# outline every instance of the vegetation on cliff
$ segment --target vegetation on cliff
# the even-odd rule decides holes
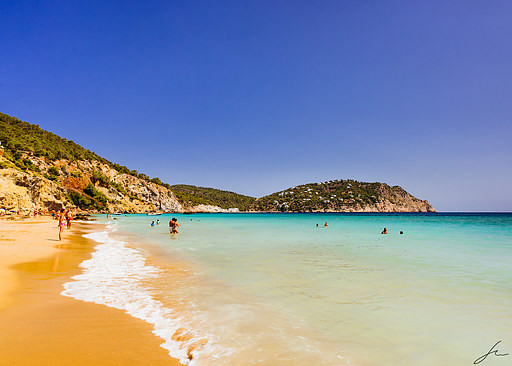
[[[12,161],[16,161],[20,158],[19,151],[27,151],[32,153],[36,156],[43,156],[51,161],[65,159],[73,161],[78,160],[95,160],[106,163],[110,163],[107,160],[75,143],[71,140],[64,139],[50,132],[43,130],[37,125],[19,120],[6,114],[0,113],[0,141],[5,150],[4,154],[7,159]]]
[[[27,152],[37,157],[44,157],[48,162],[59,160],[78,161],[87,160],[98,161],[108,165],[115,169],[120,173],[125,174],[129,174],[136,177],[165,187],[169,189],[170,185],[162,182],[159,178],[151,178],[144,173],[140,173],[136,170],[131,170],[124,166],[111,162],[91,151],[86,149],[72,141],[64,138],[40,128],[39,125],[29,123],[0,112],[0,142],[4,149],[4,157],[23,171],[32,170],[38,172],[37,168],[29,159],[23,158],[23,152]],[[49,178],[55,180],[56,174],[49,174]]]
[[[93,209],[99,211],[105,210],[107,206],[108,198],[101,192],[97,190],[93,184],[89,183],[83,190],[82,194],[74,190],[70,190],[68,194],[68,199],[76,206],[82,209],[88,210]]]
[[[172,185],[170,188],[181,203],[186,206],[191,207],[202,204],[207,205],[219,206],[224,209],[237,208],[242,211],[246,211],[250,209],[256,198],[242,195],[233,192],[220,190],[212,188],[200,187],[189,185]]]

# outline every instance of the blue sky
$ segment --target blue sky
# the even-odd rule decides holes
[[[512,38],[512,2],[506,1],[218,1],[18,1],[1,3],[0,111],[18,117],[83,145],[108,159],[172,184],[183,183],[213,187],[259,196],[303,183],[348,178],[399,185],[443,211],[512,211]]]

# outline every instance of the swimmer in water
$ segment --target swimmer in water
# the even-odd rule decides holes
[[[325,221],[324,227],[328,227],[328,223],[326,222]]]
[[[384,228],[382,232],[380,233],[383,234],[388,234],[387,229],[388,228]]]

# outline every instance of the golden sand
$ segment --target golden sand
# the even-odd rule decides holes
[[[119,310],[80,301],[60,295],[64,284],[71,276],[80,272],[78,264],[89,257],[94,245],[80,235],[91,228],[92,224],[74,224],[72,229],[64,232],[62,242],[58,241],[57,223],[47,218],[14,221],[1,219],[0,225],[0,365],[180,365],[159,345],[164,341],[151,333],[151,326],[143,321],[132,317]]]

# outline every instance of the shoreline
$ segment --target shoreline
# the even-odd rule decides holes
[[[96,231],[92,223],[73,223],[72,230],[65,230],[62,242],[57,241],[56,222],[47,216],[32,219],[14,220],[0,220],[0,321],[3,325],[0,334],[0,351],[2,363],[21,365],[89,365],[93,364],[110,365],[148,365],[182,365],[159,345],[164,341],[153,334],[151,325],[120,310],[74,299],[60,294],[64,289],[63,284],[69,282],[71,277],[82,272],[78,265],[90,257],[97,243],[83,237],[83,233]]]

